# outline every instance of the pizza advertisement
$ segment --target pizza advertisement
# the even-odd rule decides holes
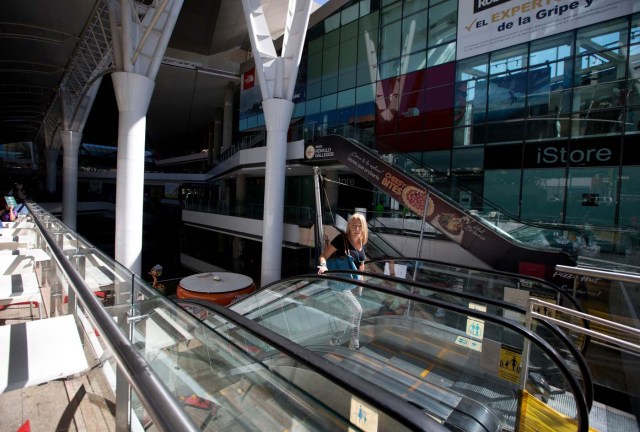
[[[452,240],[460,244],[466,228],[470,224],[470,219],[435,194],[428,194],[426,186],[422,185],[398,169],[381,160],[376,156],[365,151],[354,147],[346,148],[348,146],[332,146],[334,156],[348,166],[355,172],[385,192],[417,215],[424,215],[426,221]],[[316,144],[316,153],[319,149]]]

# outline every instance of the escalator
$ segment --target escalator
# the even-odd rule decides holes
[[[372,150],[354,139],[349,139],[339,135],[328,135],[320,137],[306,152],[307,162],[315,164],[336,160],[345,165],[418,215],[448,238],[494,269],[539,277],[562,285],[567,283],[563,276],[555,271],[555,265],[575,265],[577,253],[570,253],[561,244],[555,245],[546,240],[545,231],[538,228],[536,236],[529,234],[522,241],[512,235],[496,223],[492,223],[487,219],[473,213],[427,182],[428,177],[420,178],[403,170],[396,164],[388,163],[380,149]]]
[[[527,430],[524,423],[533,422],[544,412],[545,420],[569,429],[587,431],[591,396],[587,397],[584,391],[590,384],[587,369],[568,365],[558,351],[573,344],[553,325],[545,329],[554,334],[558,342],[550,343],[536,333],[515,322],[495,314],[380,284],[356,281],[335,275],[302,277],[290,278],[268,285],[257,293],[231,306],[235,311],[395,395],[405,399],[453,431],[492,431]],[[337,301],[332,287],[346,283],[362,286],[365,294],[358,299],[363,309],[360,336],[360,350],[349,350],[345,344],[333,346],[328,342],[348,321],[341,304]],[[277,369],[287,362],[262,351],[260,361]],[[436,319],[429,309],[446,310],[447,320]],[[466,331],[469,322],[482,329],[472,334]],[[574,347],[572,355],[579,359],[581,355]],[[389,310],[388,303],[395,305],[395,309]],[[452,325],[454,321],[465,326]],[[534,405],[543,411],[531,409]]]

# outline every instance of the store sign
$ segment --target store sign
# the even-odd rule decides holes
[[[510,0],[475,0],[471,1],[459,1],[458,11],[457,48],[457,59],[462,59],[525,42],[626,15],[640,11],[640,2],[636,0],[532,0],[525,1]]]
[[[549,145],[527,145],[525,148],[525,168],[540,168],[563,167],[569,166],[574,167],[607,166],[619,165],[619,152],[618,148],[604,145],[597,146],[593,145],[585,146],[573,142],[571,146],[559,144]]]

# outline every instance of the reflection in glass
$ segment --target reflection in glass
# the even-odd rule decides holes
[[[527,169],[523,171],[522,185],[521,218],[528,220],[551,221],[562,220],[566,180],[565,181],[566,171],[562,168],[549,168],[545,169]]]

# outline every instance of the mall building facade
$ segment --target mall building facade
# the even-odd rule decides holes
[[[292,125],[315,131],[332,125],[349,124],[369,132],[396,151],[408,154],[433,171],[449,175],[459,186],[474,193],[470,207],[482,210],[481,200],[487,200],[520,219],[582,225],[636,227],[640,213],[640,2],[629,0],[610,2],[606,0],[367,0],[346,2],[335,0],[322,7],[337,10],[308,29],[294,100]],[[260,93],[252,61],[244,65],[240,94],[239,132],[248,134],[265,128]]]

